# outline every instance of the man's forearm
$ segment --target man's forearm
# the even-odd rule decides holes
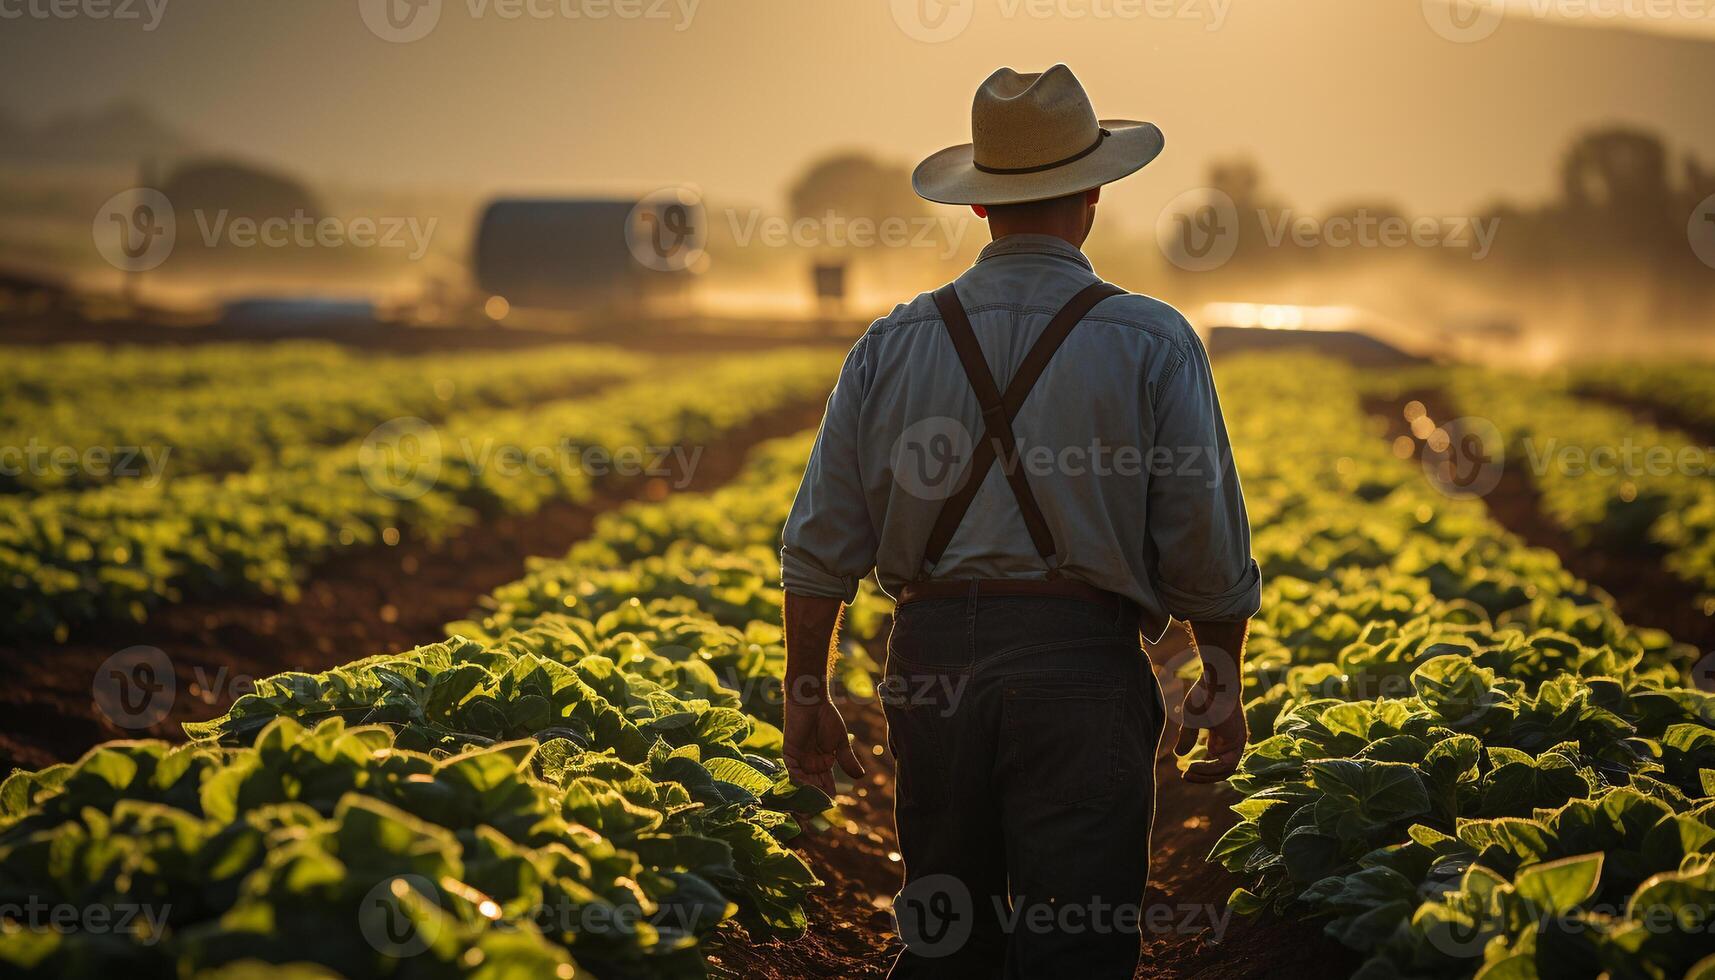
[[[1212,680],[1219,685],[1231,684],[1240,685],[1242,680],[1241,674],[1245,644],[1248,636],[1249,619],[1238,621],[1194,621],[1189,624],[1194,641],[1204,665],[1205,675],[1212,675]],[[1241,685],[1234,690],[1243,690]]]
[[[787,654],[785,694],[788,705],[803,705],[827,700],[832,655],[844,606],[842,600],[798,595],[787,591],[784,603],[784,629]]]

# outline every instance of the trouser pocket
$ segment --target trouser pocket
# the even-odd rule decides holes
[[[1002,690],[1002,723],[1006,772],[1019,794],[1057,805],[1068,806],[1108,799],[1117,787],[1121,769],[1118,756],[1123,687],[1100,683],[1081,673],[1045,671],[1008,678]]]

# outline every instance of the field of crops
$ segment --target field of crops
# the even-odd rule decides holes
[[[19,770],[0,787],[0,965],[32,975],[630,977],[878,975],[895,936],[886,921],[890,790],[873,701],[889,602],[868,583],[850,612],[838,677],[882,772],[832,798],[787,780],[780,762],[781,630],[776,541],[810,445],[804,434],[759,444],[725,485],[609,508],[564,556],[531,558],[511,580],[471,591],[463,614],[415,647],[282,664],[212,716],[154,740],[108,742],[56,765]],[[1662,605],[1624,602],[1568,569],[1590,549],[1622,549],[1707,593],[1709,475],[1590,477],[1527,463],[1533,444],[1697,446],[1690,433],[1641,424],[1617,398],[1657,399],[1688,426],[1715,370],[1624,390],[1611,374],[1533,381],[1458,369],[1365,374],[1331,360],[1230,359],[1216,366],[1266,582],[1244,678],[1252,745],[1228,786],[1194,790],[1159,772],[1164,810],[1203,809],[1157,843],[1167,889],[1211,881],[1241,921],[1214,944],[1193,931],[1146,934],[1146,976],[1255,976],[1715,978],[1715,707],[1697,637],[1669,633]],[[179,361],[52,355],[10,377],[5,425],[98,445],[192,438],[204,447],[156,488],[131,477],[14,484],[0,555],[8,574],[7,637],[29,635],[51,657],[54,634],[166,610],[193,593],[278,602],[284,618],[330,558],[392,546],[386,536],[481,535],[496,515],[527,513],[557,499],[590,500],[602,479],[582,473],[496,475],[453,444],[540,445],[568,434],[579,445],[696,444],[825,394],[836,360],[824,351],[660,364],[589,348],[542,356],[511,377],[503,363],[441,362],[410,384],[351,387],[353,365],[329,349],[277,349],[327,380],[327,393],[295,416],[259,407],[308,399],[232,352],[210,349]],[[1490,423],[1569,550],[1531,547],[1493,500],[1438,492],[1414,457],[1449,431],[1392,432],[1429,413],[1412,395],[1429,391]],[[442,443],[435,476],[364,447],[377,415],[420,417]],[[112,412],[53,421],[69,373],[111,382]],[[244,427],[267,415],[272,436],[250,440],[207,419],[219,403]],[[154,402],[127,390],[165,385],[186,391]],[[44,910],[82,910],[71,926],[43,923]]]

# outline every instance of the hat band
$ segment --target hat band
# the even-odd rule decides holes
[[[977,171],[994,175],[1018,175],[1036,173],[1054,169],[1067,165],[1085,157],[1096,151],[1111,133],[1106,128],[1099,128],[1097,139],[1090,145],[1077,153],[1062,159],[1041,165],[1016,168],[1000,168],[986,166],[973,160],[972,164]]]

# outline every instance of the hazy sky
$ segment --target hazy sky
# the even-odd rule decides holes
[[[1156,120],[1168,135],[1164,158],[1106,199],[1149,223],[1163,202],[1197,183],[1210,157],[1250,153],[1282,196],[1307,207],[1388,197],[1421,214],[1463,214],[1498,195],[1531,198],[1552,192],[1559,153],[1575,130],[1617,121],[1645,126],[1715,162],[1715,18],[1645,21],[1646,31],[1615,28],[1616,19],[1574,15],[1587,26],[1548,26],[1528,18],[1450,20],[1438,0],[890,0],[423,0],[416,20],[394,19],[428,35],[402,44],[376,36],[390,31],[380,0],[56,0],[130,5],[141,20],[35,17],[50,0],[0,0],[0,110],[28,120],[133,97],[206,146],[277,163],[312,179],[361,184],[434,184],[494,190],[647,190],[670,183],[695,182],[712,198],[779,204],[786,181],[819,153],[858,146],[907,163],[966,136],[972,89],[997,64],[1033,71],[1064,60],[1081,76],[1103,114]],[[1510,0],[1552,12],[1585,10],[1571,0]],[[1715,0],[1671,0],[1665,10],[1715,9]]]

